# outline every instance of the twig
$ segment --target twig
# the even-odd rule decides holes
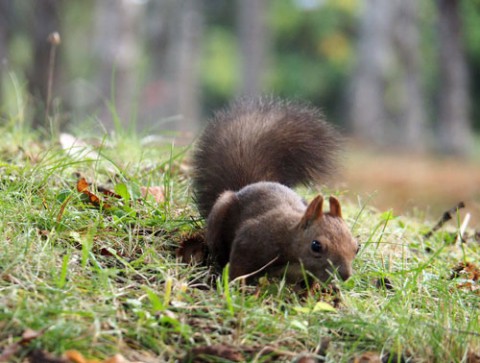
[[[242,275],[235,278],[232,282],[234,282],[242,279],[246,279],[250,277],[255,275],[264,270],[269,266],[279,259],[279,256],[276,256],[276,257],[263,266],[257,270],[248,274]]]
[[[435,232],[441,228],[446,222],[453,218],[453,216],[457,213],[459,209],[464,208],[465,206],[464,202],[459,202],[458,204],[447,211],[443,214],[441,219],[438,222],[429,232],[424,235],[425,240],[426,239],[430,238],[433,234]]]
[[[52,32],[48,37],[48,41],[51,45],[49,59],[48,79],[47,88],[47,94],[45,112],[45,122],[47,123],[50,115],[51,99],[52,95],[53,77],[54,70],[55,66],[55,61],[56,49],[61,42],[60,36],[58,32]]]
[[[460,228],[459,232],[456,239],[456,242],[460,241],[461,242],[465,242],[464,238],[463,237],[466,229],[470,220],[471,216],[471,214],[469,213],[467,213]]]

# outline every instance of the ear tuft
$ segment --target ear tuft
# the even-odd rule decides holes
[[[330,210],[329,213],[331,216],[336,217],[342,218],[341,206],[339,200],[336,198],[332,196],[329,199]]]
[[[304,229],[307,228],[310,224],[316,220],[320,219],[323,215],[323,196],[319,195],[313,199],[307,207],[307,208],[300,222],[300,227]]]

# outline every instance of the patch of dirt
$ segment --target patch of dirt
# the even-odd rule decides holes
[[[410,212],[416,208],[422,211],[427,211],[432,218],[436,218],[443,212],[460,201],[464,201],[466,206],[464,213],[468,212],[472,214],[472,222],[478,221],[480,217],[480,165],[479,161],[457,158],[437,157],[425,155],[377,152],[367,151],[363,148],[351,146],[345,159],[338,185],[339,189],[348,190],[350,196],[356,200],[358,195],[362,196],[362,201],[383,211],[393,209],[395,214],[401,214]]]

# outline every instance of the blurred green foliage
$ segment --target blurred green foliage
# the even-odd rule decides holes
[[[340,116],[345,100],[345,92],[354,62],[356,28],[359,9],[359,0],[321,1],[304,1],[287,0],[269,2],[266,21],[269,34],[267,69],[263,79],[264,89],[267,93],[309,100],[314,103],[323,105],[325,113]],[[235,22],[225,23],[226,13],[234,12],[235,5],[233,1],[230,6],[226,6],[211,12],[207,11],[208,17],[207,23],[212,25],[207,27],[205,37],[206,50],[203,57],[204,103],[212,108],[227,102],[237,91],[241,80],[238,76],[238,45]]]

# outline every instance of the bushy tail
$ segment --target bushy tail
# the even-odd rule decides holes
[[[215,201],[223,191],[230,190],[236,191],[249,184],[261,181],[271,181],[278,182],[290,187],[303,183],[318,182],[330,174],[335,168],[335,160],[340,144],[340,136],[331,125],[325,122],[322,113],[316,108],[309,105],[267,97],[238,100],[225,109],[217,112],[200,137],[193,156],[194,177],[193,182],[196,201],[202,216],[207,217]]]

